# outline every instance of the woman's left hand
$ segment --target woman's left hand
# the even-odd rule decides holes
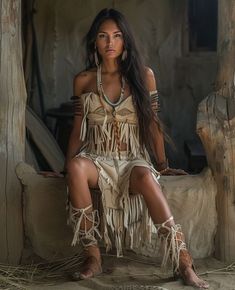
[[[189,174],[185,171],[181,169],[176,169],[168,167],[168,168],[165,169],[161,171],[160,172],[161,175],[168,175],[172,176],[179,175],[187,175]]]

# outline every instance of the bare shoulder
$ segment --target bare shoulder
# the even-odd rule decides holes
[[[152,69],[146,66],[145,69],[145,77],[146,87],[148,91],[153,91],[157,89],[156,85],[156,81],[154,73]]]
[[[95,68],[90,70],[82,71],[75,76],[74,79],[73,86],[74,84],[74,95],[78,95],[77,96],[85,92],[86,92],[86,88],[89,87],[90,84],[93,80],[96,74]]]

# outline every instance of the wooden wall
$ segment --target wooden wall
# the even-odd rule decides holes
[[[22,64],[21,24],[21,0],[0,0],[0,262],[9,263],[18,263],[20,259],[23,245],[22,200],[21,191],[21,187],[15,173],[15,167],[18,162],[24,159],[25,135],[25,113],[26,93],[23,75]]]

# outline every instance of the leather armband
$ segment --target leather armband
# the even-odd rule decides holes
[[[160,107],[159,96],[157,91],[155,91],[150,94],[151,100],[151,105],[152,109],[154,112],[155,113],[161,112],[160,111]]]
[[[77,96],[72,96],[71,99],[73,102],[73,111],[75,116],[82,116],[82,109],[81,98]]]

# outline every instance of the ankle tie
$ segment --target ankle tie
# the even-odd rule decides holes
[[[169,259],[175,272],[179,269],[179,264],[180,252],[183,250],[187,250],[186,245],[184,241],[184,237],[181,228],[180,224],[176,224],[168,226],[167,223],[174,220],[173,216],[169,218],[164,222],[160,224],[155,224],[156,230],[157,230],[157,234],[162,242],[164,242],[164,251],[162,263],[162,267],[165,267]]]
[[[69,211],[69,222],[73,229],[74,234],[73,239],[71,245],[73,246],[77,244],[82,243],[83,247],[89,247],[87,246],[97,245],[97,242],[96,235],[100,238],[102,237],[101,236],[98,228],[100,223],[100,220],[98,210],[91,210],[92,208],[92,204],[84,208],[80,208],[80,209],[73,207],[70,202]],[[84,224],[83,228],[81,228],[81,224],[83,220]]]

